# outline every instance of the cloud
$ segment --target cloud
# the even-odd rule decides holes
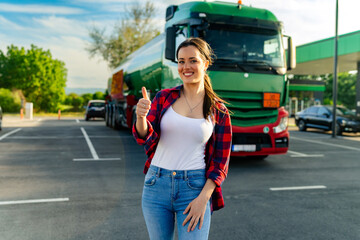
[[[50,16],[49,17],[35,18],[33,18],[33,21],[39,25],[36,27],[42,29],[42,31],[46,31],[47,34],[62,34],[67,35],[82,36],[84,37],[88,35],[87,26],[88,28],[89,23],[87,22],[71,19],[62,17]]]
[[[0,15],[0,29],[5,30],[3,29],[16,30],[21,30],[25,29],[21,26],[11,21]]]
[[[66,67],[68,70],[68,76],[67,87],[79,88],[91,88],[95,87],[106,88],[107,84],[107,79],[111,76],[111,72],[108,67],[106,62],[98,58],[90,59],[89,55],[85,49],[87,42],[82,39],[78,37],[70,36],[61,36],[49,38],[47,43],[42,43],[42,47],[51,51],[53,58],[58,59],[66,63]]]
[[[16,4],[0,3],[0,12],[12,12],[19,13],[40,14],[60,14],[64,15],[77,14],[81,14],[86,12],[82,9],[70,7],[54,6],[49,5],[29,4],[22,4],[24,5]]]

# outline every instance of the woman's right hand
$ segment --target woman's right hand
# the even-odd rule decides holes
[[[138,119],[142,119],[146,118],[147,115],[151,107],[151,102],[148,96],[147,91],[145,87],[142,87],[142,92],[143,98],[140,99],[137,104],[136,113]]]

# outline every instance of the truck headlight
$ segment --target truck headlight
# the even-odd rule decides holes
[[[273,130],[274,133],[278,133],[282,132],[286,130],[288,125],[288,117],[285,117],[281,118],[281,120],[278,126],[274,127]]]

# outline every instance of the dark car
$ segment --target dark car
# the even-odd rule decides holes
[[[295,114],[295,122],[298,127],[300,131],[306,131],[307,128],[313,128],[322,129],[327,131],[332,130],[333,108],[332,106],[323,106],[319,105],[307,108],[302,111]],[[355,116],[354,112],[344,107],[338,106],[336,113],[336,134],[340,135],[344,132],[348,132],[355,133],[360,132],[360,118]]]
[[[3,115],[1,105],[0,107],[0,130],[2,130],[2,121]]]
[[[104,118],[105,120],[105,101],[103,100],[90,100],[88,103],[85,114],[85,120],[87,121],[91,118]]]

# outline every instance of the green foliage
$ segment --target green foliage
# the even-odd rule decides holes
[[[103,92],[95,92],[94,94],[88,93],[83,94],[80,96],[75,93],[71,93],[66,96],[61,107],[62,110],[65,111],[80,112],[84,111],[84,108],[90,100],[104,100],[105,96]]]
[[[131,9],[127,11],[127,17],[117,24],[113,30],[113,34],[110,36],[104,36],[105,29],[101,29],[94,27],[89,31],[89,35],[92,40],[89,47],[86,49],[92,57],[99,55],[106,61],[111,68],[117,67],[120,63],[124,59],[133,52],[161,33],[154,27],[156,25],[152,23],[153,16],[155,15],[155,10],[154,6],[151,2],[147,1],[145,5],[139,3],[132,5]]]
[[[356,106],[356,74],[343,73],[339,73],[338,76],[338,82],[337,80],[338,85],[337,104],[339,105],[343,105],[350,109],[354,109]],[[331,103],[332,105],[333,99],[333,76],[332,74],[325,78],[326,89],[324,95],[324,103]]]
[[[87,103],[84,103],[84,99],[80,96],[75,93],[71,93],[66,96],[65,101],[64,100],[65,105],[71,105],[72,107],[71,111],[82,111],[83,109],[83,104],[85,104]]]
[[[105,96],[103,92],[95,92],[93,95],[93,99],[96,100],[105,100]]]
[[[21,102],[20,97],[15,94],[13,94],[10,90],[2,88],[0,88],[0,105],[3,111],[3,112],[10,113],[18,113],[20,110],[21,106]]]
[[[65,96],[65,92],[64,88],[66,84],[67,71],[63,62],[52,58],[50,51],[46,51],[31,44],[31,49],[27,50],[12,45],[7,48],[7,52],[6,54],[0,51],[0,87],[10,89],[21,89],[25,97],[27,102],[34,102],[34,108],[39,111],[52,112],[57,111],[59,105],[63,100]]]
[[[87,94],[82,94],[81,96],[83,99],[83,105],[86,105],[89,101],[93,99],[93,94],[89,93],[85,93]]]

